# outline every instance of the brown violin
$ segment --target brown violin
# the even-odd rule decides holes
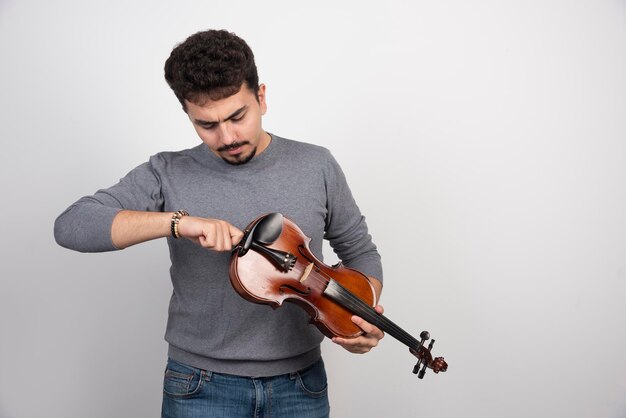
[[[296,224],[279,213],[271,213],[254,220],[244,231],[244,236],[231,253],[229,273],[232,285],[241,296],[252,302],[270,305],[275,308],[280,307],[285,301],[296,303],[307,311],[313,324],[327,337],[356,338],[364,333],[350,318],[356,314],[409,347],[410,352],[419,359],[412,371],[422,379],[427,368],[431,368],[435,373],[446,371],[448,366],[443,357],[432,358],[431,352],[435,340],[431,339],[427,348],[424,343],[431,338],[427,331],[421,332],[419,341],[383,315],[375,311],[376,299],[374,289],[367,276],[353,269],[345,267],[340,264],[331,267],[318,260],[311,252],[308,244],[310,240]]]

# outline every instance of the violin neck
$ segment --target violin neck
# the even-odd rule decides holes
[[[419,341],[383,315],[378,313],[370,306],[357,297],[339,283],[331,278],[326,288],[324,294],[337,303],[380,329],[387,334],[401,342],[411,349],[417,349],[420,345]]]

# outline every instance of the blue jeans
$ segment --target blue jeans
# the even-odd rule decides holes
[[[302,370],[288,374],[269,377],[250,378],[212,372],[185,365],[169,358],[165,372],[162,411],[162,418],[215,418],[219,417],[230,418],[321,418],[329,416],[326,373],[322,359]]]

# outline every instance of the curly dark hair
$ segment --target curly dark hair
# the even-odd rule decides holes
[[[257,96],[259,85],[258,75],[253,53],[245,41],[234,34],[225,30],[208,30],[193,34],[173,49],[165,64],[165,78],[186,112],[185,100],[201,105],[205,100],[219,100],[230,96],[238,92],[244,83]]]

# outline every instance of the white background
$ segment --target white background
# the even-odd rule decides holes
[[[158,417],[166,346],[163,337],[170,291],[167,247],[162,240],[110,254],[78,254],[56,246],[51,230],[55,217],[77,198],[109,186],[155,152],[193,147],[199,140],[162,77],[163,64],[174,45],[200,29],[226,28],[246,39],[256,54],[261,81],[267,84],[269,109],[263,126],[275,134],[327,146],[341,163],[383,257],[385,272],[384,306],[389,317],[414,335],[427,328],[436,340],[435,355],[445,355],[450,372],[419,380],[410,373],[414,360],[403,345],[388,337],[370,354],[358,357],[325,342],[333,417],[624,417],[626,413],[626,301],[626,3],[618,0],[317,2],[0,0],[0,113],[2,216],[0,303],[0,418]]]

